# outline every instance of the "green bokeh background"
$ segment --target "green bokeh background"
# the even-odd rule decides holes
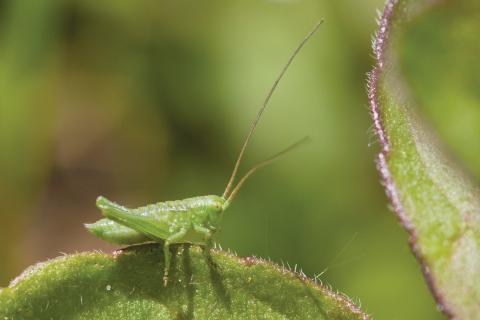
[[[248,151],[243,170],[307,133],[313,138],[311,143],[259,173],[246,185],[226,214],[217,242],[242,256],[255,255],[298,266],[311,276],[328,269],[320,278],[361,303],[364,310],[378,319],[442,319],[407,244],[407,236],[389,209],[373,161],[378,146],[372,131],[365,90],[366,75],[373,63],[370,44],[375,28],[376,10],[382,8],[384,0],[296,1],[283,0],[257,1],[110,1],[72,0],[14,1],[0,1],[0,286],[4,286],[28,265],[66,253],[98,249],[109,251],[115,248],[87,234],[81,223],[95,221],[101,215],[95,207],[95,198],[101,194],[129,206],[198,195],[222,193],[243,139],[267,91],[293,49],[319,18],[325,18],[325,23],[295,62],[276,92]]]

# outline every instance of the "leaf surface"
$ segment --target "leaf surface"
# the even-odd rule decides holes
[[[252,258],[243,259],[221,251],[213,251],[210,262],[198,247],[179,246],[174,256],[169,285],[165,288],[162,281],[163,273],[163,253],[159,245],[153,244],[127,248],[112,255],[89,252],[61,257],[32,267],[0,292],[0,319],[210,319],[369,319],[366,315],[345,296],[334,292],[302,276],[263,260]]]

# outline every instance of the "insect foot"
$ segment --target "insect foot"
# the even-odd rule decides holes
[[[163,278],[163,283],[164,287],[167,287],[168,283],[168,270],[165,270]]]

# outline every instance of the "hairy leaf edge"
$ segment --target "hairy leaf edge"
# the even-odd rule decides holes
[[[387,0],[384,8],[383,13],[379,13],[378,24],[378,29],[373,38],[372,46],[375,62],[373,69],[367,76],[367,91],[370,108],[370,112],[374,123],[374,128],[382,149],[378,154],[376,160],[376,165],[381,177],[381,182],[385,189],[386,194],[392,204],[392,208],[399,220],[401,224],[409,234],[409,245],[413,253],[420,265],[428,286],[434,297],[440,310],[450,318],[454,317],[453,311],[449,307],[436,285],[432,275],[428,264],[417,246],[417,234],[415,229],[405,212],[404,208],[400,200],[399,192],[393,180],[387,161],[390,150],[390,146],[386,132],[381,119],[378,97],[379,83],[381,75],[384,70],[385,60],[385,53],[388,47],[389,33],[393,22],[392,18],[396,9],[400,6],[400,0]]]

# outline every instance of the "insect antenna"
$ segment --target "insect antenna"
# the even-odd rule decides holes
[[[227,200],[226,198],[227,203],[231,203],[242,186],[249,177],[259,169],[269,164],[278,159],[282,156],[293,150],[309,140],[308,135],[278,153],[267,159],[259,163],[254,166],[242,177],[229,196]]]
[[[296,56],[305,44],[314,34],[318,29],[323,22],[323,20],[319,20],[316,24],[312,30],[311,30],[297,47],[292,54],[276,79],[273,85],[269,91],[255,119],[252,124],[249,132],[245,140],[238,157],[231,176],[224,192],[222,198],[226,199],[228,196],[232,187],[238,170],[253,132],[254,132],[261,117],[266,108],[271,97],[288,68]],[[269,159],[273,161],[275,159]]]

